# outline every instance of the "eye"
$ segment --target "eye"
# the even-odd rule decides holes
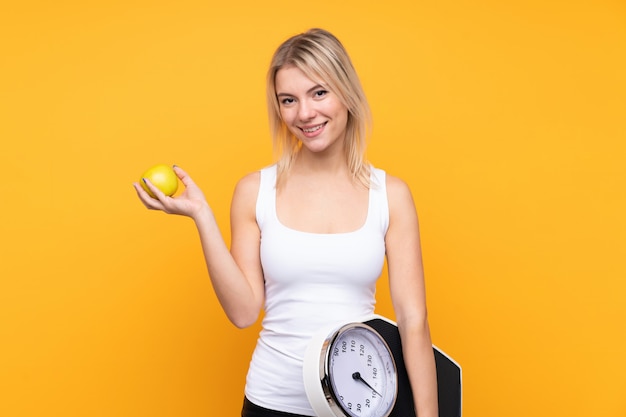
[[[293,98],[289,97],[285,98],[284,98],[279,102],[283,105],[289,105],[294,103],[296,101]]]
[[[315,98],[321,98],[325,96],[329,92],[326,90],[317,90],[314,94]]]

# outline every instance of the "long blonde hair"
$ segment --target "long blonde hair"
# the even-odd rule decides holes
[[[277,72],[285,66],[293,66],[299,69],[311,79],[320,80],[335,94],[348,109],[345,143],[346,162],[354,178],[368,188],[370,184],[370,167],[365,158],[366,144],[371,125],[371,112],[358,76],[345,48],[335,36],[322,29],[311,29],[306,32],[293,36],[280,45],[274,54],[267,75],[267,101],[270,125],[277,161],[279,185],[283,175],[289,171],[301,146],[300,142],[288,129],[281,117],[279,103],[276,93],[275,80]]]

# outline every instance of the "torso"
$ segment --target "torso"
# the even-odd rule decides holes
[[[371,177],[374,185],[371,189],[342,186],[340,182],[326,186],[290,182],[277,193],[275,166],[262,170],[256,208],[256,218],[261,234],[260,257],[263,268],[265,295],[263,326],[249,369],[246,386],[246,396],[255,403],[267,408],[304,415],[314,415],[305,394],[302,372],[304,352],[312,335],[327,325],[366,316],[374,311],[376,283],[382,271],[385,255],[385,239],[389,218],[384,172],[373,168]],[[341,218],[341,224],[330,221],[333,217]]]
[[[283,225],[292,229],[305,232],[331,234],[352,232],[363,226],[367,218],[369,190],[350,178],[339,178],[334,177],[322,178],[313,178],[305,176],[292,176],[277,191],[277,197],[276,201],[278,218]]]

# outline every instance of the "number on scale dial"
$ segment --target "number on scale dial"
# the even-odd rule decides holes
[[[368,326],[358,324],[354,324],[346,328],[340,329],[330,347],[327,364],[327,374],[332,389],[330,390],[337,404],[346,415],[352,417],[387,417],[393,409],[397,393],[397,380],[395,364],[393,358],[387,345],[380,335]]]

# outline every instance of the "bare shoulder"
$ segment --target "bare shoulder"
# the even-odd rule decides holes
[[[386,177],[386,182],[387,194],[391,211],[406,209],[414,210],[414,204],[411,191],[407,183],[400,178],[387,174]]]
[[[419,261],[421,256],[419,222],[416,208],[409,185],[398,177],[388,176],[387,183],[387,192],[389,208],[389,227],[385,239],[387,250],[387,257],[389,264],[390,279],[397,283],[404,282],[401,286],[406,286],[406,280],[420,273]],[[395,289],[395,300],[404,299],[399,294],[406,290]],[[402,273],[398,274],[398,271],[410,271],[414,271],[407,275]]]
[[[256,171],[243,176],[237,183],[233,194],[232,209],[235,210],[252,210],[255,206],[260,184],[260,171]]]
[[[260,171],[256,171],[248,174],[241,178],[237,183],[235,190],[235,192],[238,192],[246,194],[251,193],[256,195],[260,184]]]

